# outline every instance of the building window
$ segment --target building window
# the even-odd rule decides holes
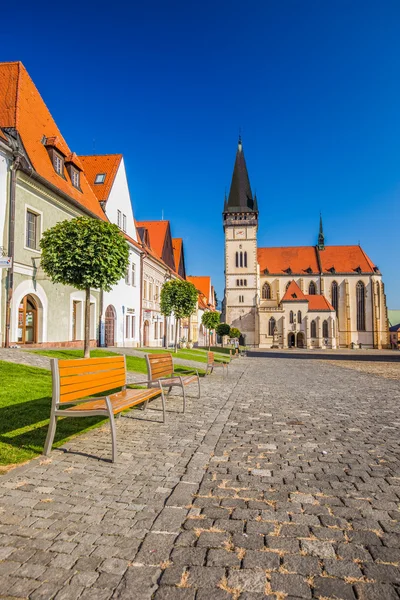
[[[152,301],[154,300],[153,295],[153,284],[151,283],[149,283],[149,300]]]
[[[262,299],[271,299],[271,287],[269,283],[267,282],[263,285],[262,292]]]
[[[324,338],[328,338],[329,336],[328,325],[328,321],[326,320],[323,321],[322,330],[322,334]]]
[[[119,210],[117,210],[117,225],[120,229],[121,227],[121,211]]]
[[[269,320],[268,327],[268,334],[269,336],[273,336],[275,327],[276,326],[276,322],[274,318],[272,316]]]
[[[26,218],[26,247],[34,250],[38,250],[38,240],[40,217],[39,215],[27,209]]]
[[[331,287],[331,293],[332,305],[334,308],[336,312],[337,315],[338,313],[338,285],[336,281],[333,281]]]
[[[64,175],[64,159],[58,153],[54,152],[53,153],[53,162],[54,168],[56,172],[57,173],[62,176]]]
[[[244,297],[243,295],[239,295],[239,302],[242,303],[244,302]]]
[[[133,262],[131,265],[131,284],[132,286],[136,286],[136,282],[135,275],[136,275],[135,270],[135,265]]]
[[[97,184],[103,184],[105,181],[106,174],[104,173],[100,173],[96,175],[94,183]]]
[[[302,322],[302,314],[300,310],[299,310],[297,314],[297,320],[300,325]]]
[[[122,228],[124,232],[126,232],[127,226],[127,218],[125,214],[123,214],[123,223]]]
[[[131,338],[134,339],[135,337],[135,328],[136,324],[135,321],[135,317],[134,314],[131,318]]]
[[[309,285],[309,295],[315,295],[316,293],[316,286],[314,282],[312,280]]]
[[[294,322],[294,314],[292,310],[291,310],[289,314],[289,320],[290,324],[293,324]]]
[[[125,279],[126,286],[127,285],[129,285],[130,281],[129,274],[130,272],[128,267],[126,270]]]
[[[143,298],[146,299],[147,299],[147,283],[146,279],[143,283]]]
[[[335,334],[335,321],[332,321],[332,335],[334,338]]]
[[[244,252],[244,267],[248,268],[247,267],[247,252]]]
[[[73,168],[72,167],[70,172],[71,174],[71,180],[72,184],[75,188],[80,189],[80,175],[79,171]]]
[[[380,311],[381,305],[381,297],[380,290],[381,292],[380,283],[378,282],[376,282],[377,301],[377,303],[379,312]],[[379,317],[380,319],[380,314]]]
[[[125,337],[128,338],[129,338],[130,328],[130,316],[128,315],[126,315],[126,326]]]
[[[240,253],[236,252],[236,259],[235,261],[236,267],[239,267],[239,254]]]
[[[365,286],[363,282],[359,281],[357,284],[356,289],[357,316],[357,331],[365,331]]]
[[[155,340],[158,339],[158,324],[156,321],[154,324],[154,338]]]
[[[317,337],[316,330],[316,324],[315,320],[312,320],[311,323],[311,338],[315,338]]]
[[[240,283],[240,281],[241,280],[237,279],[236,282],[237,287],[239,287]]]
[[[244,286],[247,287],[247,281],[245,278],[244,282]]]

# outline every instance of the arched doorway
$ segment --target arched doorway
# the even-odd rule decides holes
[[[147,347],[148,345],[149,347],[149,322],[146,320],[144,323],[144,327],[143,332],[144,330],[143,341],[143,346]]]
[[[115,346],[115,333],[116,313],[115,308],[111,305],[109,305],[106,310],[105,317],[105,346]]]
[[[291,331],[288,335],[288,348],[295,347],[295,334],[292,332]]]
[[[24,344],[31,344],[37,342],[37,304],[32,295],[26,295],[22,300],[19,306],[18,315],[18,342]]]
[[[300,348],[304,348],[304,334],[303,332],[299,332],[297,335],[297,347]]]

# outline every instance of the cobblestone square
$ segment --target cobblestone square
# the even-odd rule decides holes
[[[40,458],[3,476],[0,481],[0,598],[43,600],[51,599],[216,600],[307,599],[393,600],[400,597],[400,390],[398,381],[310,357],[299,360],[289,354],[276,356],[259,353],[232,362],[227,379],[218,374],[202,380],[202,399],[189,398],[186,415],[182,415],[182,399],[172,393],[168,401],[168,420],[163,424],[158,400],[145,411],[135,410],[117,420],[119,455],[117,464],[110,464],[111,443],[108,425],[76,438],[51,454],[50,459]]]

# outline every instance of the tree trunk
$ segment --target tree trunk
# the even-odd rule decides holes
[[[210,352],[211,346],[211,329],[209,329],[208,332],[209,349]]]
[[[84,358],[90,358],[90,288],[86,288],[85,293],[85,321],[84,342]]]
[[[175,328],[175,353],[177,352],[177,348],[178,334],[178,329],[180,325],[179,321],[181,320],[176,319]]]

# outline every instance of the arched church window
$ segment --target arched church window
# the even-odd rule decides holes
[[[334,308],[336,312],[337,315],[338,313],[338,285],[336,281],[333,281],[331,287],[331,291],[332,305]]]
[[[376,282],[377,300],[378,306],[378,310],[380,310],[381,304],[381,290],[380,283],[378,282]]]
[[[244,255],[244,267],[248,268],[247,267],[247,253],[245,250]]]
[[[302,314],[300,310],[298,311],[297,320],[300,325],[302,322]]]
[[[240,252],[239,259],[240,267],[243,267],[243,252]]]
[[[323,321],[322,330],[322,334],[324,338],[328,338],[329,336],[328,325],[328,321],[326,320]]]
[[[268,327],[268,334],[269,336],[273,336],[275,327],[276,326],[276,322],[274,318],[272,316],[269,320]]]
[[[269,283],[267,282],[263,285],[262,292],[262,299],[271,299],[271,287]]]
[[[236,252],[236,267],[239,267],[239,254],[240,253]]]
[[[316,330],[316,322],[317,321],[313,320],[311,322],[311,336],[312,338],[316,338],[317,337]]]
[[[293,324],[294,322],[294,314],[292,310],[291,310],[289,314],[289,320],[290,324]]]
[[[365,286],[363,282],[359,281],[356,287],[356,293],[357,315],[357,331],[365,331]]]
[[[309,285],[309,295],[315,295],[316,293],[316,286],[314,282],[312,280]]]
[[[334,338],[335,334],[335,321],[332,321],[332,335]]]
[[[244,282],[244,286],[247,287],[247,279],[245,279]]]

